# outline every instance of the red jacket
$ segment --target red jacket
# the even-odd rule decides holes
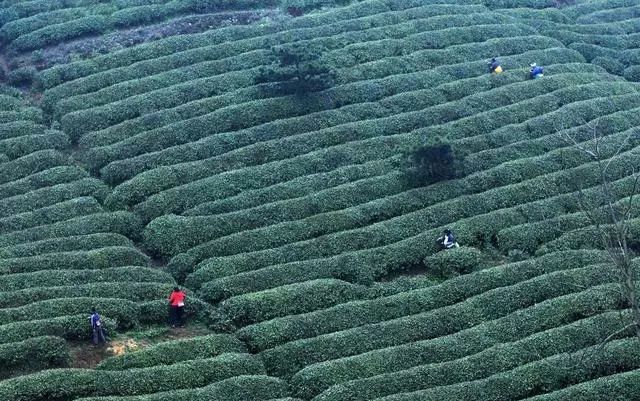
[[[177,304],[181,303],[184,303],[184,300],[186,296],[184,292],[182,291],[173,291],[170,296],[169,298],[169,302],[171,306],[180,306]]]

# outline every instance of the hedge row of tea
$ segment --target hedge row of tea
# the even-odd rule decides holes
[[[0,322],[0,359],[2,367],[0,377],[4,378],[19,373],[68,365],[71,360],[66,340],[89,341],[91,330],[88,319],[92,306],[99,309],[109,331],[132,328],[142,323],[163,322],[166,314],[164,299],[176,283],[169,274],[148,267],[148,258],[134,247],[132,239],[138,238],[142,227],[137,216],[127,212],[108,212],[101,206],[110,189],[78,166],[63,152],[70,144],[65,133],[44,128],[42,111],[28,106],[26,100],[16,91],[4,89],[0,97],[1,131],[0,144],[4,158],[0,164]]]
[[[162,342],[132,353],[127,353],[105,359],[94,369],[56,369],[10,379],[0,382],[0,392],[7,400],[24,401],[74,400],[83,397],[122,397],[129,400],[132,395],[138,399],[165,399],[171,397],[178,399],[187,394],[194,399],[207,395],[204,399],[266,400],[289,396],[289,392],[285,382],[265,375],[265,367],[258,356],[247,354],[245,345],[232,335],[213,334],[194,338]]]
[[[20,2],[4,7],[0,15],[0,41],[6,46],[8,51],[17,53],[35,50],[77,39],[87,36],[104,34],[110,31],[119,30],[156,23],[177,17],[248,8],[274,7],[278,2],[274,0],[244,0],[231,2],[223,0],[207,2],[191,0],[155,0],[69,1],[58,1],[39,0],[35,1]]]
[[[622,76],[631,81],[640,81],[640,9],[637,3],[633,1],[598,1],[596,2],[585,2],[565,10],[549,9],[539,10],[533,13],[529,9],[499,10],[506,15],[525,18],[538,28],[540,32],[560,40],[567,46],[580,52],[591,63],[601,66],[611,73]]]
[[[33,0],[21,2],[5,2],[0,13],[0,41],[12,54],[36,50],[89,36],[96,36],[113,31],[160,23],[169,20],[177,20],[181,17],[253,9],[267,9],[278,7],[304,12],[321,7],[334,5],[335,1],[317,0],[215,0],[208,1],[188,0],[112,0],[108,1],[90,0],[57,1],[43,0]]]
[[[43,92],[42,109],[30,108],[13,95],[0,100],[6,110],[0,113],[0,174],[0,292],[0,346],[1,380],[29,371],[44,371],[0,381],[0,394],[11,400],[149,401],[154,400],[363,400],[367,399],[504,400],[605,399],[630,395],[640,367],[640,350],[630,331],[619,331],[629,315],[606,251],[600,250],[595,222],[607,223],[606,210],[596,207],[588,217],[578,196],[602,205],[597,162],[572,144],[591,147],[596,126],[615,207],[624,207],[636,182],[629,167],[638,163],[639,86],[626,80],[637,59],[637,5],[627,0],[583,1],[558,9],[555,1],[365,0],[272,24],[231,26],[196,34],[180,35],[40,71],[35,83]],[[2,36],[14,50],[43,36],[64,41],[88,20],[107,20],[108,29],[145,24],[194,12],[218,11],[222,2],[197,2],[79,0],[56,2],[6,0]],[[124,330],[165,319],[165,296],[176,280],[189,288],[192,312],[206,311],[215,330],[232,332],[166,342],[104,360],[96,369],[46,369],[69,366],[67,339],[87,338],[87,309],[98,305],[110,330]],[[337,72],[334,87],[305,96],[274,96],[254,82],[260,68],[270,63],[270,47],[287,43],[324,48],[321,61]],[[459,178],[415,188],[406,175],[406,155],[433,138],[443,138],[461,155]],[[433,240],[447,227],[453,227],[463,247],[439,254]],[[442,279],[410,279],[380,283],[415,265]],[[132,240],[155,256],[167,257],[169,273],[151,268]],[[640,216],[633,210],[629,236],[633,247],[640,241]],[[498,55],[506,72],[497,76],[487,74],[487,59]],[[532,81],[527,77],[530,62],[545,65],[545,79]],[[496,265],[484,251],[527,259]],[[282,6],[306,9],[329,1],[281,2]],[[73,154],[95,179],[60,152],[73,147]],[[242,1],[232,7],[273,6],[269,2]],[[50,119],[61,131],[46,130],[42,124]],[[601,341],[619,330],[605,347]]]

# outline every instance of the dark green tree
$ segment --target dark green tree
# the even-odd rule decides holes
[[[271,94],[277,95],[302,94],[320,91],[333,86],[335,78],[335,72],[322,63],[321,56],[325,49],[317,46],[292,44],[292,45],[277,46],[272,48],[272,64],[261,68],[259,73],[255,80],[255,84],[262,84],[262,88]]]
[[[450,143],[441,139],[436,139],[430,141],[426,144],[415,149],[408,155],[409,166],[408,170],[408,176],[409,184],[414,187],[419,187],[429,185],[440,181],[453,179],[459,177],[460,165],[464,156],[455,153]]]

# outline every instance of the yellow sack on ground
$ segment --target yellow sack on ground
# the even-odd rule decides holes
[[[503,72],[503,70],[501,66],[497,66],[499,67],[495,68],[494,73],[498,74]]]

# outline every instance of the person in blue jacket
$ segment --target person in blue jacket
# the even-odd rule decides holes
[[[100,316],[97,312],[95,308],[92,308],[91,311],[90,322],[92,329],[92,341],[94,345],[98,345],[98,344],[106,342],[105,333]]]
[[[437,239],[437,242],[442,250],[457,248],[459,247],[459,244],[457,243],[456,236],[450,228],[444,229],[444,231],[442,236]]]
[[[541,78],[545,75],[543,75],[544,71],[543,67],[539,66],[538,67],[536,63],[533,63],[529,66],[531,67],[530,71],[530,75],[531,79],[536,79]]]
[[[489,72],[493,74],[499,74],[503,72],[503,70],[501,66],[499,61],[494,56],[489,62]]]

